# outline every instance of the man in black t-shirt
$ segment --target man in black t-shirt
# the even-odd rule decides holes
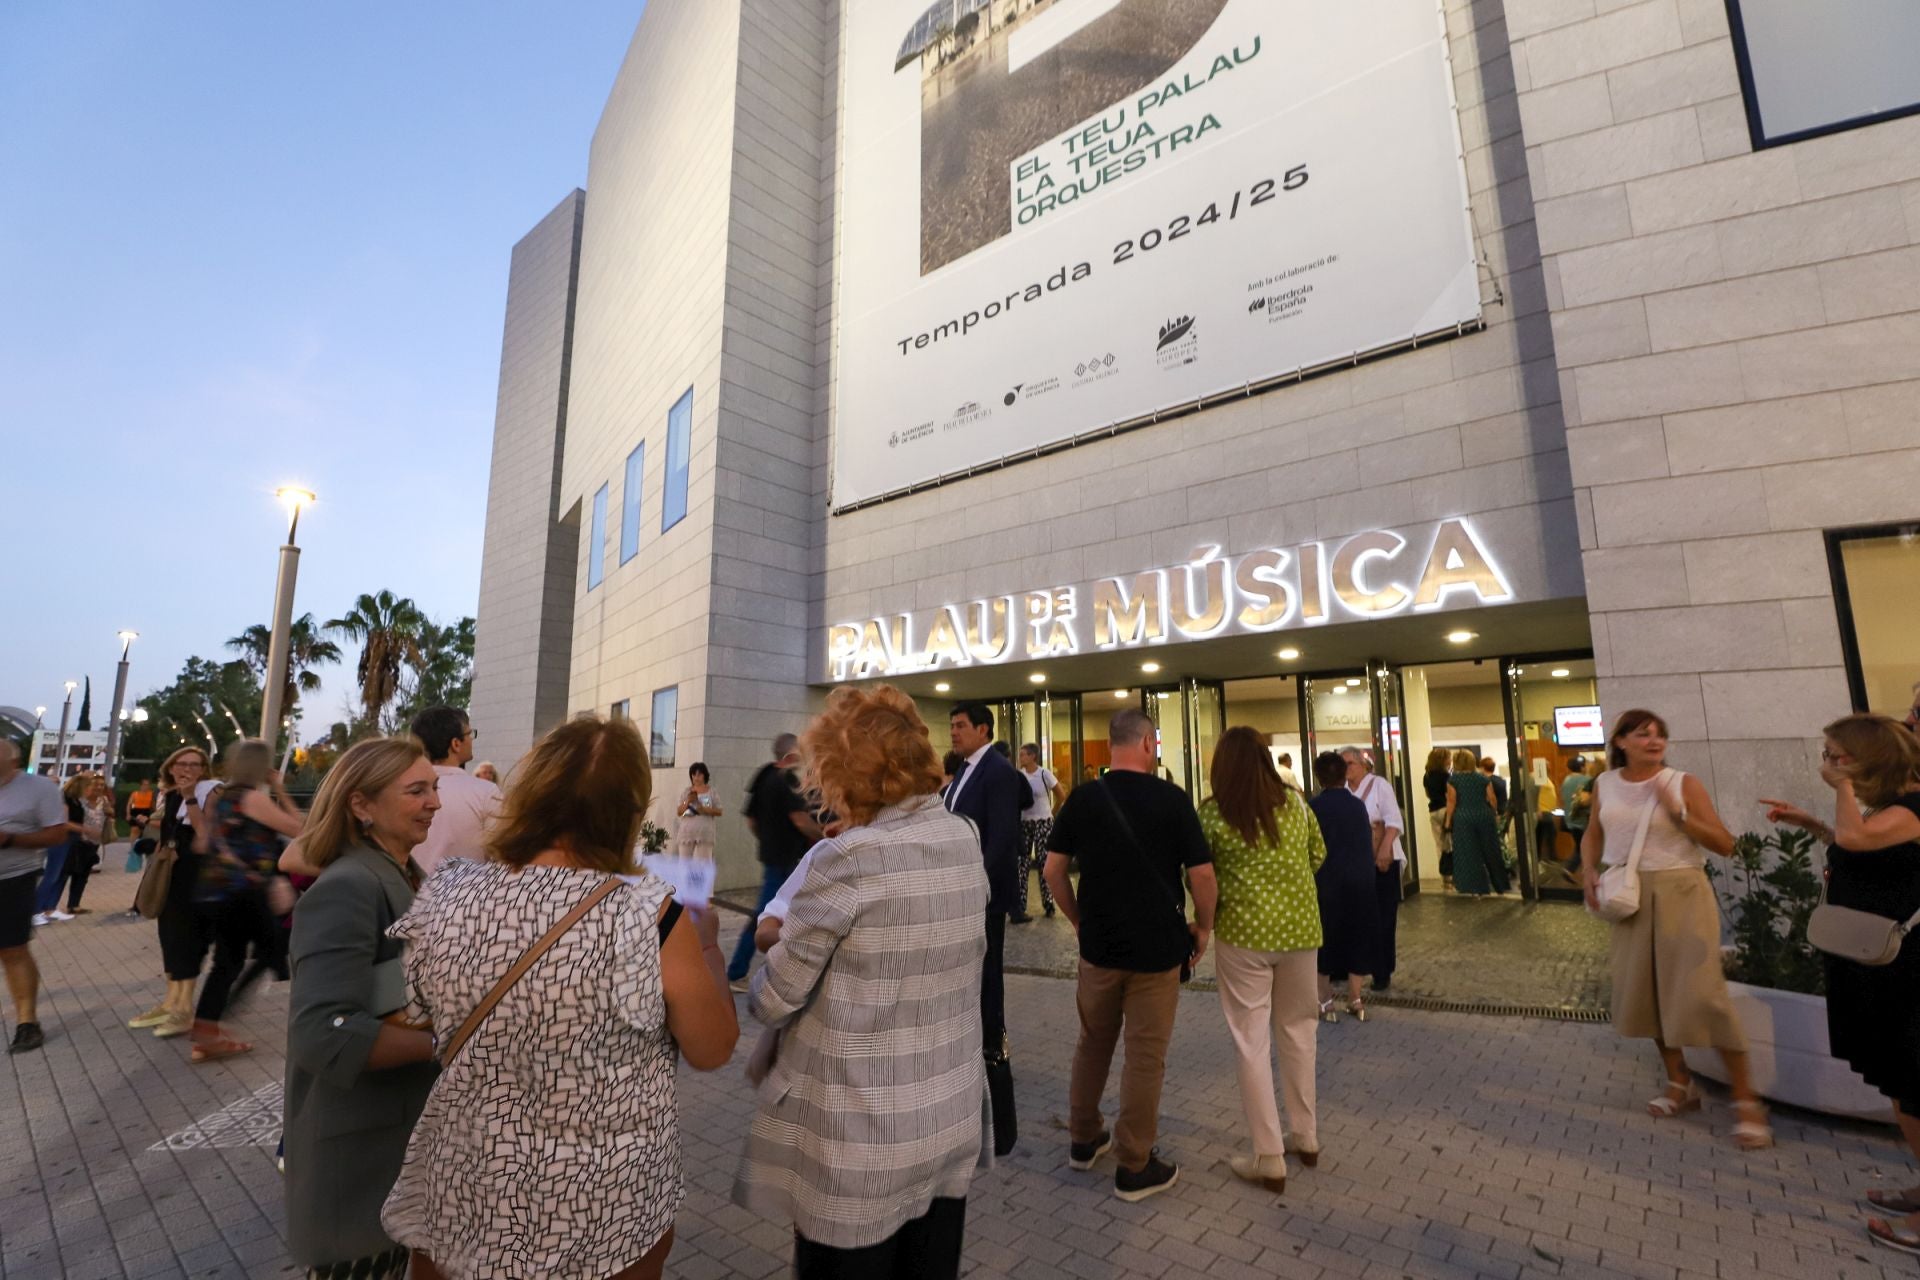
[[[1211,936],[1218,890],[1211,855],[1192,803],[1179,787],[1155,776],[1157,734],[1149,717],[1135,708],[1115,713],[1110,724],[1111,771],[1073,791],[1053,823],[1045,872],[1058,906],[1078,932],[1081,959],[1077,995],[1081,1032],[1072,1065],[1070,1089],[1070,1165],[1089,1170],[1103,1152],[1116,1147],[1115,1195],[1134,1202],[1173,1186],[1179,1171],[1154,1151],[1158,1107],[1183,966],[1199,962]],[[1112,1132],[1105,1130],[1099,1105],[1122,1028],[1127,1039],[1118,1118]],[[1186,920],[1182,870],[1194,901],[1194,923]],[[1077,891],[1068,874],[1075,862],[1081,872]]]
[[[793,733],[781,734],[773,743],[773,760],[761,768],[750,785],[745,815],[758,844],[758,855],[763,867],[763,880],[754,918],[766,909],[796,865],[823,833],[800,794],[794,768],[799,764],[798,739]],[[755,950],[753,921],[748,922],[729,964],[727,977],[736,990],[743,990]]]

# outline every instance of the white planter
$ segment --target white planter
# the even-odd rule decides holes
[[[1755,1088],[1763,1096],[1777,1102],[1823,1113],[1891,1124],[1894,1120],[1891,1103],[1848,1066],[1830,1055],[1825,998],[1728,981],[1731,1001],[1749,1042],[1750,1068]],[[1719,1053],[1710,1049],[1686,1048],[1685,1057],[1690,1070],[1724,1084],[1725,1072]]]

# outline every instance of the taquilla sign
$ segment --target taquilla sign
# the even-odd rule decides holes
[[[829,627],[826,649],[829,680],[845,681],[955,669],[1258,633],[1435,610],[1462,603],[1497,604],[1515,601],[1514,590],[1468,519],[1443,519],[1416,541],[1394,529],[1364,532],[1344,539],[1223,555],[1219,546],[1199,548],[1188,562],[1083,583],[1040,587],[941,605],[935,608],[837,623]]]

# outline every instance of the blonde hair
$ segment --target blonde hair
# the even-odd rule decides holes
[[[176,789],[176,784],[173,777],[173,769],[177,761],[184,755],[191,754],[201,758],[203,774],[211,775],[211,760],[206,751],[196,746],[189,745],[178,748],[165,759],[159,770],[159,781],[162,789]]]
[[[1920,780],[1920,744],[1900,722],[1879,714],[1855,714],[1840,718],[1824,727],[1823,734],[1843,748],[1853,762],[1842,768],[1853,782],[1858,799],[1871,810],[1883,809]]]
[[[367,840],[363,824],[352,814],[351,801],[355,795],[369,800],[381,793],[417,762],[427,759],[425,749],[417,739],[405,737],[367,739],[349,748],[329,770],[315,798],[299,842],[300,858],[309,865],[323,870],[353,846]]]
[[[825,711],[809,725],[800,742],[806,758],[806,786],[809,796],[849,826],[866,825],[884,808],[912,798],[936,793],[944,780],[940,756],[931,745],[930,734],[911,697],[889,684],[867,689],[840,686],[829,695]]]
[[[1465,748],[1458,748],[1452,754],[1451,760],[1454,770],[1460,772],[1477,772],[1479,768],[1479,757],[1472,751]]]
[[[586,867],[618,874],[633,871],[635,843],[652,794],[649,756],[632,721],[604,720],[589,713],[555,727],[516,766],[513,785],[486,844],[490,859],[522,868],[547,849],[563,848]]]
[[[90,786],[96,775],[88,773],[81,773],[69,778],[61,787],[63,798],[70,802],[80,802],[83,798],[83,794]]]
[[[222,758],[226,784],[234,788],[262,786],[265,782],[272,766],[271,748],[264,740],[257,738],[244,738],[229,744]]]

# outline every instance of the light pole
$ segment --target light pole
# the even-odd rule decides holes
[[[131,630],[123,630],[117,633],[123,644],[123,650],[118,664],[103,769],[107,785],[111,789],[114,783],[122,723],[125,714],[123,707],[128,678],[130,646],[139,634]]]
[[[36,721],[36,729],[41,728],[43,719],[47,709],[44,705],[35,707]]]
[[[290,522],[286,543],[280,548],[273,623],[264,687],[260,737],[268,742],[270,754],[278,742],[284,692],[288,677],[290,635],[299,553],[296,539],[299,516],[303,507],[316,501],[315,494],[303,488],[285,485],[275,494],[290,510]]]
[[[78,682],[65,681],[65,695],[59,732],[56,759],[56,775],[64,784],[67,750],[67,740],[71,709],[71,698]]]

